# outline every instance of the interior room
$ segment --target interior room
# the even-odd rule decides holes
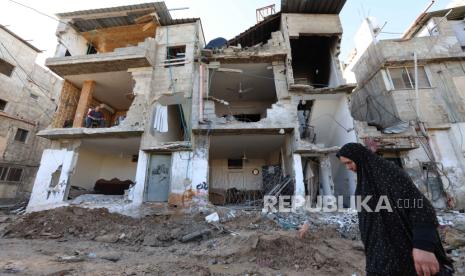
[[[302,160],[303,180],[304,178],[305,194],[306,196],[310,197],[312,204],[316,203],[317,196],[321,195],[320,186],[320,176],[319,178],[320,170],[320,162],[318,157],[303,157]]]
[[[153,20],[155,17],[154,8],[147,7],[136,11],[129,12],[121,12],[110,17],[97,18],[90,13],[78,15],[71,13],[64,13],[57,15],[61,18],[72,18],[70,23],[75,31],[87,41],[87,49],[86,54],[108,53],[120,48],[135,46],[144,41],[148,37],[155,37],[156,28],[160,25]],[[71,55],[69,51],[66,52]]]
[[[82,86],[84,81],[89,80],[95,81],[95,85],[92,97],[92,100],[89,107],[94,108],[100,105],[103,105],[102,114],[103,112],[104,120],[103,127],[112,127],[121,124],[124,120],[135,96],[133,93],[134,82],[130,73],[125,71],[120,71],[116,72],[109,72],[89,74],[74,75],[68,76],[66,79],[80,89]],[[71,127],[73,122],[65,122],[65,127]],[[77,107],[77,103],[70,103],[70,107],[76,105]]]
[[[123,195],[125,191],[134,183],[135,179],[140,141],[140,137],[132,137],[130,138],[95,138],[83,139],[79,149],[77,162],[72,176],[70,182],[70,189],[68,198],[73,198],[80,194]]]
[[[299,123],[300,140],[304,143],[310,143],[314,144],[321,149],[329,149],[333,147],[340,147],[349,142],[356,142],[354,127],[347,104],[346,94],[334,94],[332,95],[319,95],[302,97],[297,106]],[[331,178],[334,185],[334,191],[335,195],[339,195],[348,196],[353,194],[355,182],[353,174],[336,158],[334,154],[329,154],[330,171],[325,169],[324,173],[325,179],[329,179],[327,176],[331,173]],[[304,179],[307,194],[313,198],[320,193],[319,189],[322,175],[320,165],[323,157],[309,150],[302,162],[302,167],[304,174]]]
[[[300,37],[290,40],[292,57],[292,67],[295,84],[300,84],[309,85],[318,88],[329,87],[332,72],[331,65],[332,65],[331,50],[337,40],[335,37],[321,36],[298,36]]]
[[[223,117],[242,122],[256,122],[266,117],[266,112],[277,100],[274,77],[271,64],[265,63],[249,63],[247,64],[221,64],[220,68],[210,70],[211,83],[208,96],[210,100],[215,101],[215,113],[217,117]]]
[[[263,195],[273,188],[286,176],[290,174],[291,166],[290,158],[288,152],[286,135],[244,135],[217,135],[211,136],[209,161],[210,165],[210,178],[209,197],[211,202],[222,205],[227,204],[236,204],[253,203],[253,201],[263,199]]]

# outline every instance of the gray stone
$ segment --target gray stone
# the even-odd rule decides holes
[[[455,248],[459,248],[465,246],[465,238],[461,232],[451,230],[446,233],[445,241],[450,247]]]
[[[80,255],[62,255],[64,256],[59,256],[57,257],[57,261],[62,262],[70,263],[77,262],[81,262],[85,260],[84,256]]]
[[[102,259],[108,260],[109,261],[116,262],[120,260],[122,256],[122,254],[118,252],[114,251],[109,251],[111,252],[103,252],[98,254],[98,258],[99,257]]]
[[[454,228],[464,233],[465,233],[465,221],[458,221],[454,223]]]
[[[197,231],[196,231],[183,236],[180,241],[183,242],[187,242],[198,239],[202,238],[202,237],[211,235],[211,230],[209,229],[205,229]]]
[[[208,262],[209,265],[214,265],[218,263],[216,259],[212,258],[214,259],[210,259]]]
[[[162,242],[157,235],[151,235],[149,236],[145,236],[143,241],[143,245],[145,246],[158,247],[163,247],[167,246],[167,242],[166,244],[163,240]]]
[[[98,236],[95,239],[95,241],[100,242],[110,243],[114,243],[118,241],[120,235],[118,234],[112,233],[114,234],[109,234]]]

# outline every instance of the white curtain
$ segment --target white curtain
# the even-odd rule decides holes
[[[155,106],[153,126],[154,129],[159,132],[168,132],[168,111],[167,106],[160,105],[159,103],[156,103]]]

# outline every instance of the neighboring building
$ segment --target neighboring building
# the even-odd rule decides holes
[[[249,204],[280,186],[284,194],[309,195],[314,198],[319,194],[352,195],[355,188],[354,176],[343,167],[333,154],[343,144],[356,140],[353,121],[349,113],[348,96],[355,86],[344,83],[338,59],[342,28],[338,14],[346,0],[314,1],[283,1],[280,13],[273,14],[228,42],[229,46],[218,49],[206,49],[200,19],[172,19],[164,3],[160,2],[59,14],[60,21],[68,23],[59,25],[57,33],[60,43],[55,57],[47,59],[46,66],[66,80],[52,126],[38,134],[52,140],[52,146],[44,152],[28,210],[36,210],[69,204],[71,190],[84,189],[91,193],[120,194],[108,205],[116,210],[138,206],[144,202],[164,202],[183,207],[192,199],[217,204]],[[83,128],[88,109],[103,104],[106,128]]]
[[[377,40],[376,36],[379,29],[373,19],[368,18],[363,23],[356,42],[357,48],[351,56],[352,60],[344,72],[346,79],[351,79],[351,74],[355,74],[358,85],[351,98],[351,113],[355,120],[358,139],[405,168],[419,188],[431,199],[436,207],[441,208],[448,206],[463,209],[465,205],[465,161],[464,157],[465,141],[465,51],[465,6],[460,6],[451,9],[422,13],[401,39]],[[416,70],[418,77],[418,86],[416,82]],[[415,68],[415,58],[418,64]]]
[[[43,149],[50,146],[50,141],[36,136],[36,133],[49,125],[56,107],[55,101],[58,97],[61,89],[62,81],[50,72],[35,63],[36,58],[40,50],[18,36],[4,26],[0,25],[0,150],[0,199],[16,199],[28,196],[31,191]]]

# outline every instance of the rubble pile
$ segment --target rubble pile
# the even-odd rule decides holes
[[[8,225],[3,233],[5,238],[13,243],[22,240],[49,242],[51,247],[55,248],[52,244],[57,242],[64,245],[78,242],[96,244],[101,244],[97,249],[84,249],[64,252],[51,259],[55,263],[70,265],[83,262],[97,264],[103,262],[111,262],[117,265],[124,262],[129,253],[121,253],[117,248],[137,248],[132,250],[146,252],[159,252],[164,255],[149,267],[141,267],[140,270],[163,273],[175,273],[174,267],[185,266],[185,272],[195,270],[201,275],[274,275],[280,271],[287,272],[294,271],[316,275],[351,275],[355,272],[361,276],[364,265],[363,252],[359,250],[360,242],[340,238],[336,229],[314,229],[303,239],[299,238],[294,228],[284,229],[281,224],[285,221],[289,224],[298,225],[307,216],[290,214],[277,214],[274,220],[256,211],[247,211],[221,207],[187,213],[150,215],[140,218],[134,218],[109,212],[105,209],[88,209],[77,207],[64,207],[51,210],[23,215]],[[138,264],[129,266],[139,273]],[[341,249],[345,252],[336,254]]]
[[[6,228],[3,235],[9,238],[44,239],[57,239],[66,240],[70,239],[87,240],[94,240],[100,242],[134,244],[141,244],[151,246],[168,246],[177,241],[186,242],[207,236],[216,234],[215,230],[205,222],[202,216],[189,216],[184,214],[174,215],[152,215],[140,219],[109,212],[105,208],[89,209],[77,207],[64,207],[56,209],[28,214]]]
[[[441,212],[437,215],[440,226],[440,231],[441,237],[444,243],[445,250],[454,261],[455,268],[458,275],[465,275],[465,213],[454,211],[447,212]]]
[[[364,251],[359,236],[356,212],[327,213],[267,213],[223,207],[207,206],[201,210],[182,212],[166,212],[151,214],[136,218],[109,212],[104,208],[90,209],[72,206],[18,216],[13,219],[6,216],[0,222],[0,235],[6,243],[22,243],[18,241],[41,241],[40,246],[49,241],[51,248],[56,248],[56,244],[71,244],[80,243],[95,244],[94,249],[80,248],[58,254],[51,261],[65,265],[86,262],[97,266],[101,263],[108,262],[121,265],[120,269],[126,271],[130,266],[134,272],[146,271],[165,274],[175,273],[177,268],[187,271],[198,271],[200,275],[275,275],[279,272],[312,275],[363,275],[364,265]],[[465,274],[465,216],[460,213],[438,213],[441,236],[448,254],[454,259],[458,275]],[[121,248],[131,248],[130,252],[138,252],[149,259],[154,254],[159,254],[155,262],[152,258],[149,266],[125,260],[134,253],[122,253]],[[297,230],[305,221],[310,225],[310,231],[302,238],[298,238]],[[4,271],[8,270],[11,264],[5,263]],[[137,261],[141,257],[132,257]]]
[[[353,240],[359,240],[358,219],[356,212],[343,212],[339,213],[321,213],[317,214],[309,213],[270,213],[266,215],[267,218],[276,222],[282,228],[286,230],[298,229],[303,223],[307,222],[310,226],[311,231],[315,232],[329,228],[334,228],[339,233],[341,237]]]

